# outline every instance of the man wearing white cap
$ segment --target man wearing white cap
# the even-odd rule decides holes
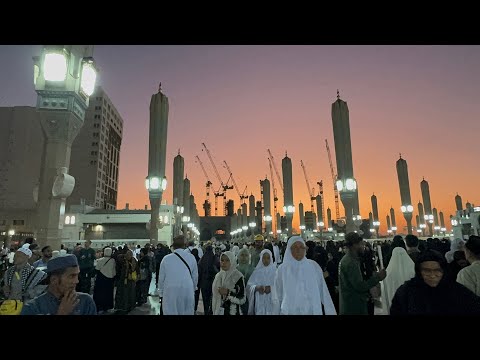
[[[77,259],[75,255],[66,255],[53,258],[47,263],[48,285],[47,291],[24,305],[22,309],[21,315],[97,315],[96,307],[92,297],[88,294],[74,291],[79,281],[79,274],[80,272]]]
[[[15,300],[26,301],[31,299],[37,295],[44,288],[36,286],[46,278],[46,273],[38,269],[36,269],[28,263],[28,261],[32,255],[32,251],[27,246],[23,246],[15,252],[14,259],[14,265],[5,272],[4,279],[4,285],[3,290],[8,300]]]

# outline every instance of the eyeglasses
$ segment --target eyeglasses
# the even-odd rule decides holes
[[[435,276],[442,276],[443,274],[443,270],[441,269],[421,269],[421,272],[426,275]]]

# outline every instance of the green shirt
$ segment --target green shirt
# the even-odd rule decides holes
[[[78,260],[80,271],[92,271],[94,268],[94,262],[96,253],[94,249],[90,248],[82,248],[79,253],[78,256]]]
[[[375,274],[369,279],[365,281],[362,276],[360,265],[360,259],[349,251],[341,260],[339,266],[339,297],[340,315],[368,315],[368,310],[367,305],[369,290],[380,282],[378,278]]]

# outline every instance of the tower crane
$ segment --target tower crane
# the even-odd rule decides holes
[[[311,211],[313,214],[314,210],[314,203],[315,199],[314,194],[314,188],[311,188],[310,185],[306,171],[305,165],[304,164],[302,160],[301,161],[301,167],[302,167],[306,182],[308,191],[310,196]]]
[[[272,219],[272,230],[275,231],[278,224],[275,224],[276,220],[277,210],[277,203],[278,199],[277,194],[277,190],[275,186],[275,182],[274,180],[272,166],[272,162],[270,158],[268,158],[269,162],[270,173],[271,177],[273,193],[274,205],[274,215]]]
[[[327,139],[325,139],[326,147],[327,150],[330,167],[332,179],[334,184],[335,205],[336,215],[336,220],[338,221],[340,217],[339,208],[339,199],[337,187],[336,183],[337,175],[336,173],[332,162],[330,150]]]
[[[204,167],[202,162],[198,156],[197,154],[196,159],[195,163],[196,162],[198,162],[200,165],[205,176],[207,180],[206,185],[206,200],[208,204],[211,204],[210,197],[210,192],[212,184]],[[206,216],[210,216],[209,211],[206,210]]]
[[[244,203],[246,198],[247,199],[248,199],[248,195],[246,195],[247,187],[245,187],[245,188],[242,194],[241,194],[235,181],[232,173],[226,161],[224,161],[224,166],[227,170],[230,176],[229,179],[231,179],[234,187],[238,194],[240,198],[240,203]]]
[[[204,148],[211,163],[214,170],[216,176],[220,184],[220,188],[219,189],[215,195],[216,199],[215,200],[215,213],[217,216],[217,198],[222,195],[223,201],[223,216],[227,215],[226,214],[226,194],[227,190],[232,189],[233,189],[233,186],[229,186],[224,183],[221,178],[216,167],[210,152],[206,146],[205,143],[201,143]],[[219,190],[223,190],[222,194]]]
[[[269,158],[271,162],[272,163],[278,180],[282,191],[284,190],[283,184],[280,176],[275,163],[274,160],[273,156],[270,150],[271,149],[267,149],[267,150],[269,154]],[[272,179],[273,181],[273,176]]]

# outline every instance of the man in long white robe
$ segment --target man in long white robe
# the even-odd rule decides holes
[[[285,315],[323,315],[322,304],[325,310],[325,315],[336,315],[336,311],[325,282],[322,270],[316,262],[305,257],[306,249],[305,241],[299,236],[294,236],[289,239],[282,264],[278,267],[275,280],[273,294],[274,314]]]
[[[248,315],[273,315],[273,307],[272,294],[276,272],[276,263],[274,263],[271,251],[265,248],[260,254],[260,259],[256,267],[248,281],[247,288],[247,293],[249,305],[248,311]],[[265,264],[262,258],[268,256],[268,265]]]
[[[174,238],[173,243],[174,252],[164,257],[160,266],[158,286],[159,295],[162,300],[162,310],[164,315],[194,315],[195,300],[194,293],[197,286],[198,278],[198,270],[197,263],[194,256],[184,250],[185,242],[184,236],[181,235]],[[181,261],[180,257],[185,261]],[[188,263],[188,267],[184,262]]]

